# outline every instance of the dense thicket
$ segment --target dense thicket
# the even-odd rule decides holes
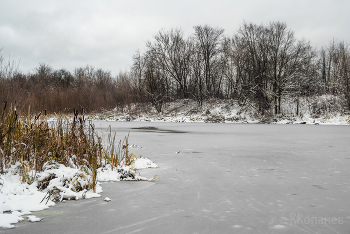
[[[27,110],[29,106],[34,110],[41,111],[45,109],[56,112],[84,108],[88,111],[98,111],[136,102],[151,102],[160,113],[165,102],[181,98],[195,99],[201,106],[203,101],[210,98],[235,99],[241,106],[252,106],[261,114],[280,114],[282,101],[288,100],[296,105],[296,114],[299,115],[299,101],[301,97],[328,94],[340,96],[348,102],[344,108],[350,109],[350,47],[344,42],[332,41],[328,46],[317,49],[312,47],[308,41],[297,39],[285,23],[273,22],[266,25],[259,25],[245,22],[232,37],[224,36],[224,30],[206,25],[194,27],[193,35],[186,37],[181,29],[162,30],[156,34],[153,40],[147,42],[145,52],[137,51],[133,57],[133,65],[128,72],[121,73],[114,79],[109,72],[90,67],[78,68],[72,73],[66,70],[54,70],[42,63],[32,74],[21,74],[13,63],[7,62],[0,56],[0,100],[12,103],[22,110]]]

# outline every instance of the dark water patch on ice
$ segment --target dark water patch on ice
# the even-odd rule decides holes
[[[135,130],[140,130],[152,132],[156,132],[169,133],[187,133],[184,131],[173,130],[165,129],[161,129],[156,127],[150,126],[146,126],[144,127],[143,127],[131,128]]]
[[[150,126],[146,126],[148,127],[144,127],[132,128],[133,129],[138,129],[151,130],[157,130],[158,128]]]
[[[184,151],[183,153],[187,153],[196,154],[202,153],[203,152],[195,151],[186,151],[188,152]]]
[[[328,190],[325,188],[321,185],[312,185],[313,187],[323,190]]]
[[[272,171],[276,169],[271,168],[259,168],[256,170],[265,171]]]

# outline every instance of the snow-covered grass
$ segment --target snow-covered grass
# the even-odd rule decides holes
[[[250,106],[241,107],[233,100],[226,100],[214,99],[205,101],[200,108],[194,100],[185,99],[167,103],[164,105],[162,113],[157,113],[155,109],[149,104],[139,104],[141,103],[132,104],[123,108],[116,108],[112,111],[89,116],[89,118],[110,121],[135,121],[158,122],[190,122],[243,123],[265,123],[288,124],[337,124],[342,125],[350,123],[350,114],[344,110],[345,103],[344,98],[331,95],[323,95],[321,96],[305,97],[299,99],[299,107],[297,111],[296,100],[287,99],[282,101],[281,111],[283,113],[278,115],[269,114],[266,116],[259,115],[254,107]]]
[[[0,173],[2,173],[10,166],[20,162],[20,173],[23,181],[31,180],[28,176],[28,172],[33,170],[40,172],[46,169],[45,166],[47,162],[54,161],[67,166],[73,164],[89,168],[92,172],[92,188],[94,189],[96,182],[95,172],[101,161],[96,159],[105,155],[102,145],[101,138],[95,133],[94,128],[91,124],[84,121],[84,117],[75,116],[73,121],[59,116],[56,117],[56,121],[49,121],[44,117],[40,118],[40,114],[33,117],[29,115],[26,117],[21,117],[11,108],[7,111],[5,108],[0,115]]]
[[[28,173],[31,178],[31,183],[26,182],[22,182],[22,177],[20,173],[21,164],[19,162],[4,170],[5,174],[0,174],[0,228],[13,228],[15,223],[27,219],[31,222],[36,222],[43,219],[30,214],[34,211],[37,211],[49,208],[51,206],[55,205],[55,201],[74,200],[97,197],[101,197],[102,188],[99,182],[97,184],[95,193],[90,186],[92,178],[87,168],[77,167],[67,167],[62,164],[51,162],[46,164],[43,172],[37,172],[33,170]],[[154,168],[158,166],[149,159],[141,157],[135,159],[131,166],[121,165],[112,169],[110,163],[97,169],[97,181],[103,181],[140,180],[147,181],[151,181],[155,178],[148,179],[140,176],[137,170],[147,168]]]

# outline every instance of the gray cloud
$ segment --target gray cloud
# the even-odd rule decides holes
[[[231,35],[237,30],[244,20],[260,24],[276,20],[283,21],[293,30],[298,38],[304,38],[310,40],[312,44],[318,47],[326,45],[334,38],[350,42],[350,32],[347,25],[350,19],[348,12],[350,1],[334,0],[303,0],[283,1],[279,0],[233,1],[218,0],[214,1],[199,0],[185,1],[136,0],[130,1],[121,0],[93,1],[50,1],[46,0],[26,1],[18,1],[6,0],[1,2],[0,15],[0,48],[4,47],[3,54],[5,58],[9,53],[12,59],[17,61],[21,59],[20,69],[24,72],[30,71],[42,63],[47,63],[56,69],[65,68],[72,70],[76,67],[90,65],[108,70],[115,74],[130,67],[132,62],[132,56],[137,49],[144,49],[145,41],[150,40],[161,29],[169,29],[175,27],[181,27],[187,34],[191,34],[193,26],[201,24],[207,24],[224,28],[226,35]]]

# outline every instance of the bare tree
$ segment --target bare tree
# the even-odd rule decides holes
[[[277,22],[271,22],[267,30],[269,37],[269,42],[270,50],[269,48],[270,68],[270,72],[269,76],[272,78],[273,86],[274,103],[275,109],[275,114],[279,114],[281,111],[281,99],[287,88],[295,85],[300,86],[302,82],[309,74],[311,61],[316,55],[312,49],[309,42],[302,40],[298,41],[296,40],[292,31],[287,29],[287,25],[285,23]]]
[[[161,31],[155,36],[155,40],[153,43],[149,42],[147,44],[148,49],[152,52],[154,60],[154,65],[159,69],[170,79],[175,82],[176,86],[177,93],[180,98],[187,98],[189,94],[188,91],[188,86],[190,70],[190,59],[192,51],[192,45],[191,41],[183,39],[183,31],[179,29],[172,29],[169,31]]]
[[[251,23],[250,24],[244,23],[242,27],[238,31],[238,33],[234,36],[233,43],[235,49],[239,49],[239,51],[234,51],[234,54],[237,54],[236,63],[239,67],[238,68],[239,79],[241,83],[241,90],[240,99],[243,100],[244,105],[248,99],[254,101],[257,105],[260,113],[264,116],[266,109],[269,111],[272,97],[269,87],[268,80],[268,43],[266,29],[263,25],[259,26]]]
[[[148,51],[146,55],[146,65],[144,73],[144,77],[145,81],[144,82],[147,95],[150,101],[157,111],[159,114],[162,110],[163,105],[166,100],[169,87],[169,82],[164,73],[164,69],[160,69],[156,64],[156,60],[152,51]]]
[[[197,101],[199,106],[202,106],[205,95],[205,89],[204,70],[204,66],[203,62],[202,55],[199,50],[193,50],[193,53],[190,61],[191,73],[191,85],[190,83],[192,97]]]
[[[208,24],[203,26],[195,26],[194,29],[195,30],[194,37],[196,42],[195,51],[196,49],[198,54],[200,52],[203,65],[203,72],[205,84],[206,92],[206,96],[214,96],[216,91],[220,89],[220,85],[222,80],[222,73],[217,70],[222,68],[221,48],[222,36],[224,29],[210,27]]]
[[[278,115],[281,111],[282,96],[286,95],[286,91],[302,81],[309,72],[312,59],[315,56],[309,43],[303,40],[299,41],[296,40],[292,31],[288,30],[285,23],[277,22],[271,22],[268,26],[244,23],[232,40],[232,50],[231,54],[235,67],[236,80],[242,84],[236,85],[240,90],[240,98],[245,105],[247,99],[254,100],[258,107],[259,112],[264,115],[266,111],[270,111],[272,106],[274,106],[274,113]]]
[[[339,46],[340,58],[340,62],[341,70],[340,77],[342,77],[343,87],[344,85],[344,92],[343,90],[346,100],[347,100],[348,110],[350,110],[350,49],[349,45],[342,42]]]
[[[333,40],[328,47],[320,49],[320,56],[319,60],[321,77],[320,81],[323,87],[323,94],[343,95],[346,99],[348,108],[350,109],[350,51],[349,45],[344,42],[337,42]]]
[[[14,62],[16,61],[11,60],[10,55],[9,58],[6,62],[5,58],[2,55],[3,48],[0,48],[0,79],[9,79],[16,75],[16,74],[20,72],[18,70],[19,66],[19,62]]]
[[[146,100],[143,100],[145,96],[144,91],[144,76],[143,78],[144,71],[146,67],[146,60],[145,56],[142,55],[139,50],[134,54],[133,59],[133,64],[131,70],[131,78],[133,83],[133,87],[135,90],[136,99],[139,103]]]

